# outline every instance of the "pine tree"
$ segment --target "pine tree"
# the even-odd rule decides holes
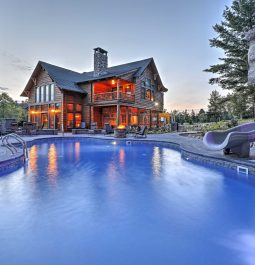
[[[247,32],[255,26],[255,0],[233,0],[232,6],[226,8],[223,14],[223,21],[213,27],[214,31],[218,34],[216,37],[210,40],[210,46],[213,47],[223,49],[225,56],[224,58],[219,58],[220,63],[215,65],[210,66],[210,68],[205,70],[206,72],[210,72],[217,75],[217,77],[211,78],[209,81],[210,84],[217,84],[224,89],[228,89],[234,91],[239,91],[246,89],[250,97],[251,94],[254,98],[254,88],[247,85],[248,75],[248,43],[245,36]]]
[[[217,90],[214,90],[210,95],[208,109],[208,114],[210,118],[210,121],[218,121],[221,117],[224,110],[223,104],[223,100],[220,94]]]

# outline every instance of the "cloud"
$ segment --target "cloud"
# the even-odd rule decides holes
[[[5,87],[0,86],[0,91],[6,91],[10,89]]]
[[[28,62],[12,54],[5,51],[2,54],[5,59],[6,63],[7,64],[14,68],[23,72],[33,71],[31,70],[33,69],[32,67]]]

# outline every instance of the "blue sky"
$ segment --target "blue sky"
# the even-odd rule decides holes
[[[164,84],[169,90],[165,97],[165,106],[168,110],[177,109],[197,109],[207,106],[207,100],[211,91],[220,88],[207,84],[210,74],[204,73],[203,69],[216,62],[218,57],[222,56],[221,51],[209,47],[208,39],[214,36],[212,26],[221,20],[224,7],[231,4],[231,0],[170,0],[166,1],[162,0],[153,1],[137,0],[121,1],[113,0],[103,1],[75,0],[71,1],[63,0],[45,0],[41,1],[33,0],[0,0],[0,87],[8,88],[10,95],[19,100],[19,96],[38,60],[44,61],[81,72],[92,70],[93,66],[93,48],[99,46],[109,51],[109,62],[110,66],[150,57],[154,58]]]

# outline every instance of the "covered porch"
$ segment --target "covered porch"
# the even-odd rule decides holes
[[[120,125],[129,126],[135,126],[140,125],[144,126],[153,127],[158,126],[160,121],[159,118],[159,111],[154,111],[146,109],[127,106],[116,104],[118,105],[104,106],[91,106],[91,122],[96,122],[98,127],[99,128],[103,128],[105,123],[109,123],[111,127],[115,128]]]
[[[96,103],[101,102],[106,102],[119,100],[129,102],[134,102],[135,100],[135,84],[130,80],[123,79],[119,78],[114,78],[106,80],[95,82],[93,85],[93,91],[92,102]]]

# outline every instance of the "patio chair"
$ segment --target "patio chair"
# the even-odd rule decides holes
[[[104,126],[105,134],[110,134],[114,133],[114,129],[111,127],[109,123],[105,123]]]
[[[31,122],[26,122],[23,124],[23,128],[25,129],[27,135],[36,135],[37,133],[36,124],[35,124]]]
[[[147,126],[143,126],[145,127],[142,127],[139,131],[135,133],[134,137],[139,138],[139,137],[142,138],[146,138],[147,136]]]

